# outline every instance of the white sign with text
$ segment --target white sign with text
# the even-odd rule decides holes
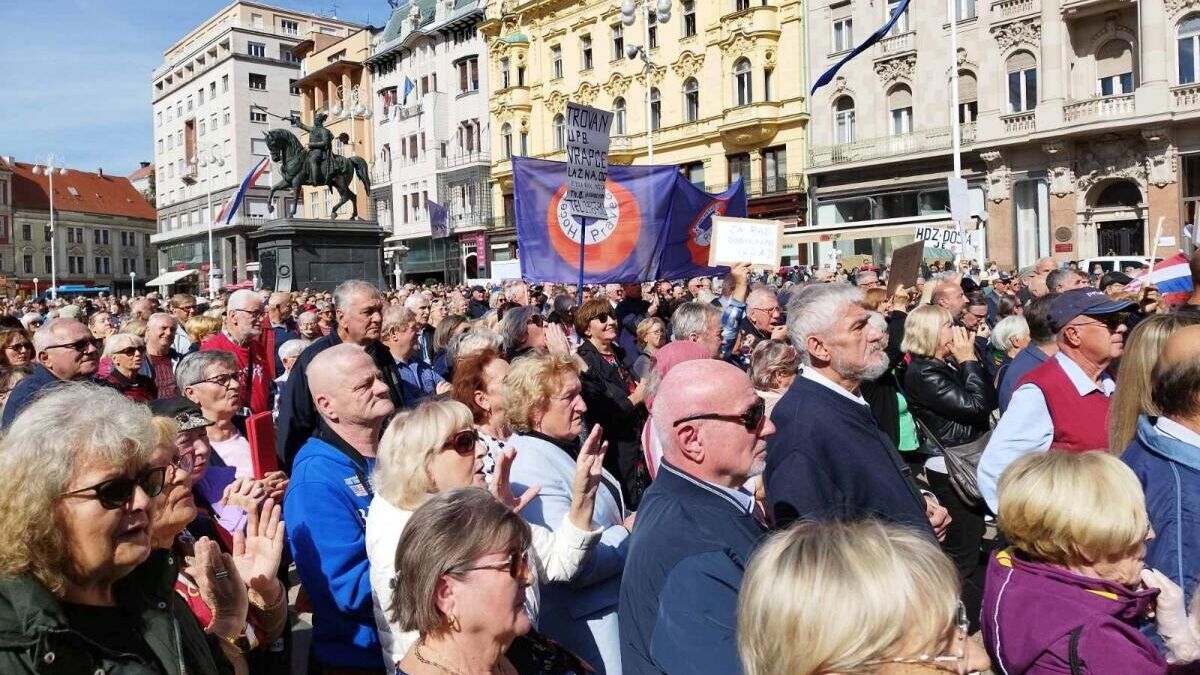
[[[608,213],[605,206],[610,132],[613,113],[592,107],[568,102],[566,108],[567,192],[565,198],[574,216],[607,219]]]
[[[928,248],[940,248],[955,253],[962,253],[965,232],[958,230],[933,227],[916,227],[916,239],[925,241]]]
[[[713,266],[723,266],[743,262],[747,262],[756,267],[775,269],[779,266],[781,258],[784,225],[782,221],[772,220],[713,216],[708,265]]]

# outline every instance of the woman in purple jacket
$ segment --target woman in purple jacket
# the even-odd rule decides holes
[[[1196,653],[1195,641],[1187,624],[1177,586],[1158,594],[1165,578],[1144,568],[1145,542],[1152,536],[1140,484],[1131,470],[1116,458],[1104,452],[1071,453],[1049,452],[1030,455],[1009,466],[999,481],[999,525],[1013,546],[996,554],[989,563],[981,619],[983,639],[994,664],[994,672],[1003,675],[1065,673],[1161,674],[1176,671],[1137,627],[1157,602],[1156,620],[1175,662]]]

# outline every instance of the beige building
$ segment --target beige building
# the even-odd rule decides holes
[[[719,192],[740,178],[745,179],[751,215],[779,218],[795,225],[804,219],[805,93],[804,9],[801,0],[675,0],[669,22],[660,23],[640,9],[634,26],[623,26],[618,1],[575,3],[567,0],[490,1],[481,29],[487,42],[490,73],[493,200],[498,215],[487,241],[493,256],[514,254],[512,155],[565,160],[565,103],[570,100],[615,112],[609,158],[612,163],[648,164],[651,139],[654,164],[675,164],[696,185],[710,192]],[[650,63],[625,55],[628,45],[641,46]]]
[[[948,205],[946,178],[953,170],[950,149],[952,116],[961,129],[963,174],[970,182],[971,211],[986,222],[986,257],[1006,266],[1026,266],[1043,254],[1069,261],[1103,255],[1169,255],[1185,243],[1182,223],[1194,221],[1190,204],[1200,193],[1200,63],[1200,2],[1181,0],[994,0],[955,0],[957,52],[950,52],[950,23],[944,3],[914,3],[889,36],[848,64],[831,84],[813,95],[809,166],[813,224],[822,225],[880,219],[903,219],[944,213]],[[809,4],[811,77],[815,77],[884,21],[894,2],[814,0]],[[904,238],[838,242],[842,252],[885,255]],[[951,111],[950,76],[957,76],[960,105]]]

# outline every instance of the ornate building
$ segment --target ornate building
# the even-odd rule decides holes
[[[847,65],[833,83],[814,95],[810,170],[815,224],[912,217],[944,212],[948,205],[945,177],[951,173],[950,135],[952,118],[961,126],[963,175],[970,181],[971,210],[986,222],[986,257],[1006,266],[1027,266],[1044,254],[1068,261],[1103,255],[1168,255],[1184,244],[1183,222],[1194,222],[1190,202],[1200,195],[1200,111],[1200,1],[1152,0],[1136,3],[1108,0],[955,0],[955,22],[948,21],[945,5],[914,3],[886,38]],[[811,72],[822,72],[853,43],[884,22],[894,3],[835,0],[814,0],[809,6]],[[839,243],[842,251],[886,255],[898,239]],[[960,105],[950,110],[950,76],[957,76]],[[949,41],[951,23],[957,32],[958,48],[952,58]]]
[[[795,225],[804,219],[805,98],[803,4],[798,0],[675,0],[670,21],[658,23],[653,12],[638,11],[636,24],[626,27],[620,22],[620,2],[577,3],[566,0],[490,0],[482,30],[488,49],[488,67],[493,87],[491,96],[493,204],[499,214],[489,234],[489,248],[509,256],[515,253],[511,156],[524,155],[554,160],[565,160],[565,124],[563,114],[568,100],[614,111],[609,162],[649,164],[651,140],[654,164],[675,164],[696,185],[710,192],[721,191],[740,177],[745,180],[752,215],[777,218]],[[641,54],[628,58],[626,46],[643,47]]]

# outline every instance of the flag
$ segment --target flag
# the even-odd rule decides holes
[[[415,83],[406,75],[404,80],[403,99],[403,105],[407,105],[407,100],[408,96],[415,88]]]
[[[748,213],[747,198],[742,178],[725,191],[716,195],[703,192],[680,174],[671,202],[671,211],[657,278],[673,280],[701,276],[713,276],[727,272],[728,267],[708,267],[708,261],[713,216],[745,217]]]
[[[435,239],[449,236],[448,210],[444,207],[431,200],[426,200],[426,208],[430,219],[431,237]]]
[[[1189,258],[1182,252],[1180,252],[1155,264],[1153,272],[1146,274],[1147,268],[1143,268],[1143,272],[1130,283],[1126,285],[1126,292],[1139,292],[1146,286],[1153,285],[1158,289],[1164,302],[1170,305],[1179,305],[1185,303],[1193,290],[1190,273]]]
[[[268,157],[264,157],[251,169],[242,182],[237,192],[226,201],[217,214],[215,220],[223,224],[231,224],[248,189],[256,183],[260,176],[270,168],[270,162]]]
[[[875,31],[865,40],[818,77],[814,82],[810,90],[810,95],[823,86],[829,83],[841,68],[849,61],[882,39],[892,28],[899,18],[908,7],[910,0],[900,0],[899,4],[886,23]]]

